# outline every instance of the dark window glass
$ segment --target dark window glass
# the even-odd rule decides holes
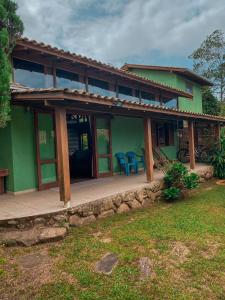
[[[160,105],[160,101],[159,100],[155,100],[155,95],[151,93],[143,91],[141,91],[141,98],[142,102],[143,102],[147,104]]]
[[[37,88],[43,88],[45,87],[45,83],[44,66],[39,64],[22,60],[14,58],[13,60],[14,72],[14,78],[15,82],[22,84],[28,87]]]
[[[104,89],[108,90],[109,88],[109,83],[105,81],[97,79],[92,78],[88,78],[88,84],[90,84],[90,85],[98,87]]]
[[[84,83],[79,82],[79,75],[75,73],[74,73],[59,69],[56,69],[56,83],[57,87],[72,89],[85,89],[85,87]]]
[[[128,87],[123,86],[119,86],[118,89],[119,94],[122,94],[132,96],[132,89]]]
[[[193,84],[189,82],[186,81],[185,84],[185,88],[186,92],[191,93],[189,94],[193,94]]]
[[[109,83],[105,81],[98,79],[92,78],[88,78],[88,91],[91,93],[98,94],[103,96],[114,97],[116,96],[115,91],[111,91],[109,88]]]

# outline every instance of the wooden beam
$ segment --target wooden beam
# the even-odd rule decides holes
[[[66,111],[64,108],[58,107],[55,110],[56,133],[57,149],[58,172],[58,177],[60,193],[60,200],[64,202],[64,206],[68,208],[70,207],[71,192],[70,185],[70,175],[69,162],[68,139],[67,125],[66,118]]]
[[[189,144],[189,149],[190,163],[190,167],[191,169],[195,169],[195,150],[194,133],[194,122],[189,120],[188,123],[188,128]]]
[[[152,141],[151,123],[151,119],[149,118],[145,118],[144,121],[144,133],[145,151],[145,155],[146,169],[146,173],[147,181],[149,182],[153,180],[153,166],[154,162],[153,158]]]
[[[218,123],[216,124],[215,125],[215,137],[216,141],[219,141],[220,137],[220,124]]]

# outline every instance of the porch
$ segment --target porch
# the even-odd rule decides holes
[[[163,172],[158,170],[154,170],[154,181],[150,183],[146,181],[146,175],[143,171],[136,175],[127,176],[121,175],[116,175],[111,177],[95,179],[90,180],[77,183],[71,184],[71,209],[80,205],[116,195],[122,193],[147,187],[152,183],[162,181],[163,177]],[[42,191],[16,195],[6,194],[0,196],[0,221],[4,222],[11,219],[27,218],[37,216],[44,216],[48,214],[56,214],[60,212],[66,211],[62,201],[60,201],[59,188],[50,188],[52,189]],[[208,170],[209,166],[202,164],[196,164],[195,172],[202,174]]]

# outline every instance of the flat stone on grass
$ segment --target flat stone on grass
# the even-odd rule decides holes
[[[141,280],[144,280],[152,276],[153,274],[153,264],[151,260],[147,257],[141,257],[139,260],[140,277]]]
[[[42,265],[46,265],[50,263],[51,261],[50,257],[46,254],[39,253],[37,252],[38,253],[29,254],[22,256],[19,259],[19,263],[21,267],[26,268],[33,268]]]
[[[67,228],[63,227],[45,227],[41,228],[37,228],[28,230],[24,230],[22,231],[16,230],[8,231],[0,233],[0,244],[3,244],[7,246],[14,246],[18,245],[27,246],[31,246],[40,243],[58,241],[62,239],[66,236],[67,232]]]
[[[108,275],[112,273],[113,268],[117,265],[118,261],[118,258],[116,254],[112,253],[108,253],[100,259],[96,264],[95,269],[96,272],[106,274]]]

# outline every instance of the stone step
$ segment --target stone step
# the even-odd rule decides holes
[[[65,227],[44,227],[40,228],[34,228],[27,230],[22,230],[24,231],[17,230],[5,231],[0,233],[0,243],[1,245],[12,246],[30,246],[35,245],[41,243],[53,242],[61,240],[66,236],[67,232],[67,228]]]

